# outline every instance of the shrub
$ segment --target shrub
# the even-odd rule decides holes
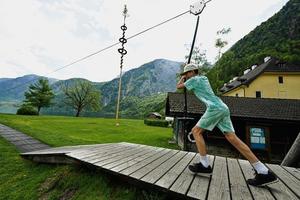
[[[23,105],[18,109],[16,114],[19,115],[38,115],[37,109],[36,111],[32,106],[27,105]]]
[[[169,123],[168,121],[164,120],[147,119],[146,119],[144,119],[144,124],[151,126],[167,127],[168,127]]]

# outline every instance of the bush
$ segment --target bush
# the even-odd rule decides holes
[[[38,115],[37,109],[36,111],[32,106],[27,105],[23,105],[18,109],[16,114],[19,115]]]
[[[151,126],[167,127],[168,127],[169,123],[168,121],[164,120],[147,119],[146,119],[144,119],[144,124]]]

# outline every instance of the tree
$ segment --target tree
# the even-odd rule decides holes
[[[51,100],[53,99],[54,95],[47,79],[40,78],[37,83],[32,84],[29,86],[29,90],[24,93],[25,97],[24,103],[32,106],[37,108],[37,110],[38,114],[39,114],[42,107],[49,107],[51,104]]]
[[[199,66],[203,65],[203,64],[207,63],[206,52],[201,50],[200,47],[201,46],[195,46],[193,50],[191,59],[191,63],[194,63],[198,65]],[[189,55],[186,55],[185,57],[186,61],[188,61]],[[190,52],[190,48],[192,47],[188,47],[187,49],[189,53]]]
[[[96,89],[90,82],[82,80],[76,80],[72,86],[68,85],[68,83],[66,83],[63,87],[62,85],[62,90],[65,96],[64,101],[65,104],[73,108],[76,112],[76,117],[79,117],[80,113],[84,110],[87,110],[98,111],[101,109],[100,100],[100,92],[96,90]]]
[[[206,52],[201,50],[200,46],[195,46],[193,50],[191,59],[191,63],[193,63],[199,66],[199,72],[203,74],[206,74],[208,72],[212,65],[207,61]],[[187,55],[185,56],[186,62],[188,61],[189,55]],[[191,47],[188,47],[187,49],[189,53]],[[182,67],[183,69],[183,66]]]
[[[222,48],[224,48],[228,43],[227,41],[223,40],[222,36],[226,35],[227,34],[231,31],[231,28],[227,28],[227,29],[224,28],[222,29],[218,31],[217,30],[217,35],[220,36],[220,37],[216,39],[215,46],[219,49],[218,51],[218,55],[217,59],[219,60],[221,56],[222,52]]]

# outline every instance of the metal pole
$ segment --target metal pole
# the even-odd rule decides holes
[[[198,15],[195,29],[192,43],[189,56],[187,64],[189,64],[191,61],[192,56],[195,43],[198,30],[199,20],[199,15]],[[186,118],[183,123],[184,137],[184,150],[188,150],[187,147],[187,133],[188,135],[186,128],[185,129],[186,125]],[[185,87],[184,89],[184,118],[188,117],[187,116],[187,92]]]
[[[190,51],[188,60],[187,64],[189,64],[191,61],[192,56],[195,43],[198,29],[199,21],[199,15],[198,15],[195,29],[192,43]],[[184,88],[184,99],[185,97],[184,106],[184,117],[187,117],[187,97],[186,88]]]

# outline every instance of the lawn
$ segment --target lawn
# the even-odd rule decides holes
[[[49,165],[33,163],[22,159],[13,145],[10,144],[0,136],[0,199],[162,199],[166,198],[159,193],[148,191],[144,191],[129,185],[120,183],[116,178],[104,174],[98,171],[91,170],[80,166]],[[83,144],[105,143],[110,142],[120,142],[124,141],[129,142],[171,148],[178,148],[174,145],[169,145],[168,141],[172,136],[172,129],[168,128],[152,127],[144,125],[142,120],[135,120],[125,119],[121,120],[121,126],[116,128],[114,119],[82,118],[50,116],[18,116],[14,115],[0,114],[0,123],[7,125],[21,131],[38,139],[43,142],[52,146],[59,146]]]
[[[149,126],[144,125],[143,120],[126,119],[122,119],[119,127],[115,127],[115,119],[95,118],[90,118],[82,117],[78,118],[74,117],[50,116],[23,116],[0,114],[0,123],[4,124],[21,131],[51,146],[62,146],[71,145],[90,144],[114,142],[129,142],[171,148],[176,148],[176,145],[169,145],[168,141],[172,136],[172,128],[165,128]]]

